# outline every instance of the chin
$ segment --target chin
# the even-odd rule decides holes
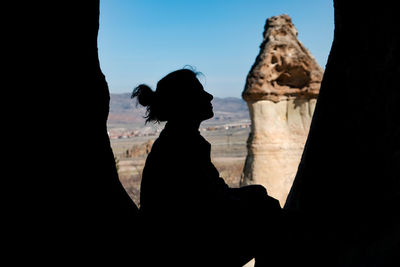
[[[207,117],[206,116],[206,120],[209,119],[211,119],[214,115],[213,111],[210,111]]]
[[[203,116],[201,116],[200,120],[203,121],[210,119],[214,116],[214,114],[212,111],[211,113],[203,114]]]

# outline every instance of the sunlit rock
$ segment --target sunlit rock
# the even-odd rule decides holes
[[[318,64],[311,54],[297,38],[297,31],[288,15],[282,15],[269,18],[265,26],[264,39],[260,47],[260,52],[247,77],[246,84],[242,96],[248,105],[252,124],[251,132],[248,139],[248,153],[241,181],[241,185],[256,184],[261,184],[265,186],[271,196],[278,199],[282,205],[284,204],[298,167],[310,125],[323,74],[323,70]]]

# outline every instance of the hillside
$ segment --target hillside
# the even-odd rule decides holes
[[[145,109],[139,105],[136,105],[136,100],[130,99],[130,93],[123,93],[121,94],[110,94],[110,111],[108,119],[108,128],[115,128],[119,127],[128,128],[139,128],[143,127],[145,121],[143,117],[145,113]],[[231,97],[225,98],[219,98],[215,97],[212,102],[214,109],[214,117],[202,124],[208,125],[217,125],[241,122],[250,120],[246,102],[240,98]]]

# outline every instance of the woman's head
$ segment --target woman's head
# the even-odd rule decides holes
[[[202,121],[210,118],[214,115],[212,109],[211,101],[214,97],[205,91],[203,87],[197,78],[197,73],[188,69],[180,69],[167,75],[158,82],[156,90],[154,91],[148,86],[144,84],[137,86],[133,91],[131,98],[137,97],[138,102],[147,108],[146,117],[146,122],[153,121],[158,122],[162,121],[181,120],[187,120]]]

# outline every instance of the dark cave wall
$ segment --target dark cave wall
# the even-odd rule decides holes
[[[73,128],[76,132],[72,139],[75,143],[77,149],[84,148],[84,157],[78,177],[77,187],[83,187],[82,198],[94,212],[92,219],[98,223],[108,223],[111,227],[115,225],[133,227],[137,216],[137,208],[120,183],[107,131],[106,125],[109,109],[109,102],[110,98],[107,83],[100,67],[97,50],[97,36],[99,28],[99,1],[93,1],[88,12],[83,12],[89,4],[81,5],[82,9],[74,13],[78,13],[76,26],[71,29],[71,40],[78,45],[71,50],[75,55],[68,54],[67,65],[73,67],[69,69],[71,79],[69,88],[73,88],[76,93],[71,100],[75,109],[72,117],[75,121],[78,128]],[[81,132],[85,134],[80,136]]]
[[[57,90],[63,94],[63,98],[57,109],[61,113],[62,122],[59,126],[66,137],[63,141],[66,143],[65,150],[68,156],[65,160],[67,165],[65,169],[69,176],[65,181],[65,186],[72,186],[75,193],[75,200],[80,201],[76,211],[80,211],[85,205],[89,205],[83,214],[89,219],[92,217],[85,215],[92,213],[94,219],[105,219],[111,217],[115,220],[124,221],[123,217],[135,213],[135,206],[126,193],[119,181],[115,165],[114,158],[107,133],[106,123],[109,110],[109,94],[108,87],[105,77],[101,71],[98,57],[97,38],[99,27],[99,1],[92,1],[87,3],[76,5],[65,5],[62,14],[66,14],[69,18],[65,30],[60,26],[60,55],[53,64],[53,68],[57,69],[56,76],[58,86]],[[55,21],[62,21],[62,16]]]
[[[322,257],[333,260],[332,266],[390,266],[399,248],[400,161],[400,90],[398,80],[400,76],[400,31],[394,2],[388,1],[370,2],[335,0],[335,24],[334,39],[322,83],[308,138],[295,180],[285,205],[285,210],[300,216],[302,225],[312,237],[308,246],[321,252]]]
[[[399,31],[395,2],[384,0],[378,2],[335,0],[335,35],[303,157],[285,208],[289,214],[295,214],[295,218],[288,228],[299,241],[288,245],[287,252],[291,259],[313,263],[323,259],[324,266],[381,266],[393,260],[399,240],[399,168],[400,164],[399,131],[399,100],[400,54]],[[23,239],[28,251],[35,252],[36,257],[81,260],[81,255],[98,262],[107,256],[129,258],[130,262],[138,255],[135,245],[139,240],[141,229],[137,227],[137,209],[119,182],[106,129],[109,95],[106,80],[100,69],[97,51],[97,35],[99,24],[99,1],[40,4],[37,14],[28,9],[31,16],[24,26],[35,33],[28,35],[20,34],[22,49],[31,55],[21,59],[24,85],[29,91],[30,112],[29,116],[31,129],[39,129],[57,133],[56,137],[33,133],[29,138],[29,168],[24,171],[32,186],[23,191],[27,197],[18,195],[19,201],[17,212],[21,215],[22,228],[29,237],[28,243]],[[25,184],[13,191],[19,193]]]
[[[100,68],[97,47],[97,36],[99,28],[99,1],[83,1],[79,2],[57,2],[31,10],[34,24],[29,26],[34,32],[34,38],[30,39],[26,47],[32,56],[26,62],[31,65],[28,71],[31,77],[30,90],[36,94],[32,105],[39,111],[34,114],[33,125],[34,138],[30,138],[31,147],[30,154],[32,168],[28,177],[34,177],[34,189],[30,188],[29,199],[40,199],[31,208],[33,215],[38,222],[32,233],[42,240],[45,247],[60,258],[76,259],[83,256],[89,259],[92,255],[95,261],[101,260],[100,255],[118,255],[125,250],[134,250],[132,245],[139,236],[136,232],[138,211],[136,206],[120,183],[107,133],[106,123],[109,109],[109,94],[107,82]]]

